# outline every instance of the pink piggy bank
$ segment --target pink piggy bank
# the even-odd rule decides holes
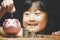
[[[21,25],[18,19],[5,19],[5,21],[3,23],[3,29],[6,35],[17,35],[18,33],[21,29]]]

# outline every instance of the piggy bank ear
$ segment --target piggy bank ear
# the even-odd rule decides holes
[[[19,27],[21,28],[21,24],[22,23],[18,22]]]
[[[5,25],[8,21],[6,18],[3,23],[3,26],[5,26]]]
[[[21,29],[21,24],[19,20],[17,18],[15,21],[18,25]]]

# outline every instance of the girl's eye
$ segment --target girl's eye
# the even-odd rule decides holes
[[[29,12],[25,12],[24,15],[28,16],[30,13]]]
[[[39,16],[41,14],[39,13],[35,13],[35,15]]]
[[[27,15],[29,15],[29,13],[24,14]]]

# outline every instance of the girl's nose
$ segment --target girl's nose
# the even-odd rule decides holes
[[[29,20],[35,20],[35,15],[33,14],[31,14],[29,18]]]
[[[37,22],[34,20],[29,20],[29,22]]]

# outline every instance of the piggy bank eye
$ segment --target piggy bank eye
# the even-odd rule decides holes
[[[14,25],[14,22],[13,23]]]
[[[10,22],[7,23],[10,24]]]

